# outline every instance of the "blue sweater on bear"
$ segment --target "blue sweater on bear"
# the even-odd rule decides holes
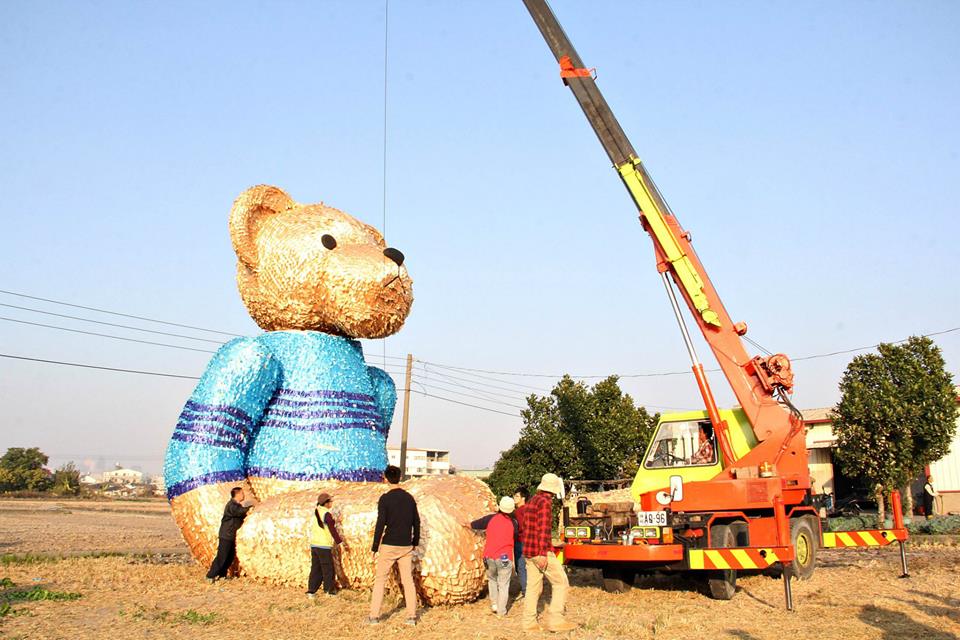
[[[164,468],[168,499],[172,499],[202,485],[240,480],[252,476],[292,480],[380,480],[387,464],[386,439],[396,403],[396,387],[386,371],[365,364],[359,341],[312,331],[275,331],[252,338],[236,338],[218,350],[184,408],[168,446]]]

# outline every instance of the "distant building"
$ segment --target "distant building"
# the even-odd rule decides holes
[[[839,497],[843,497],[851,490],[849,479],[843,477],[833,465],[833,451],[836,447],[836,438],[833,433],[831,414],[833,407],[802,410],[804,422],[807,427],[806,442],[810,472],[816,483],[816,493],[833,493]],[[949,513],[960,512],[960,417],[958,417],[958,425],[948,454],[927,467],[926,473],[933,476],[933,485],[941,495],[944,512]],[[957,400],[960,404],[960,387],[957,387]]]
[[[139,471],[127,468],[119,467],[113,470],[105,471],[102,475],[102,482],[114,484],[142,484],[144,479],[144,474]]]
[[[101,482],[94,475],[85,474],[80,477],[80,485],[95,485]]]
[[[801,411],[807,429],[806,436],[806,446],[808,454],[808,467],[811,477],[815,483],[814,492],[818,494],[835,494],[835,478],[833,460],[833,449],[837,440],[832,431],[832,425],[830,414],[832,407],[823,408],[807,409]]]
[[[150,484],[153,488],[154,495],[165,495],[166,492],[164,479],[163,475],[153,475],[150,480]]]
[[[933,476],[933,485],[942,497],[942,505],[945,513],[955,513],[960,512],[960,415],[958,415],[956,432],[947,455],[927,467],[927,474]],[[957,401],[960,405],[960,387],[956,387]]]
[[[457,469],[456,474],[483,480],[489,477],[492,472],[492,468],[483,468],[481,469]]]
[[[414,448],[408,447],[406,459],[406,476],[450,475],[451,471],[449,451],[443,450]],[[389,464],[400,467],[400,446],[387,446]]]

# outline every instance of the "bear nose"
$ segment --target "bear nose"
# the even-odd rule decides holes
[[[404,256],[402,252],[397,249],[393,248],[388,248],[383,251],[384,256],[393,261],[398,267],[403,265],[404,260]]]

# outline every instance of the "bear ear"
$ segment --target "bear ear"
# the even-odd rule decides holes
[[[258,185],[243,192],[235,201],[230,213],[229,226],[232,243],[239,260],[250,269],[256,269],[258,260],[256,241],[260,226],[265,219],[293,207],[295,203],[286,192],[276,187],[267,185]]]

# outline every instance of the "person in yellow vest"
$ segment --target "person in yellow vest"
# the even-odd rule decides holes
[[[349,547],[342,539],[337,530],[335,522],[330,510],[332,503],[332,497],[327,493],[321,493],[318,497],[314,517],[311,521],[310,541],[311,551],[311,568],[309,577],[307,597],[312,599],[321,585],[324,589],[324,593],[332,595],[336,592],[335,583],[335,575],[332,555],[332,551],[335,546],[342,543],[345,550]]]

